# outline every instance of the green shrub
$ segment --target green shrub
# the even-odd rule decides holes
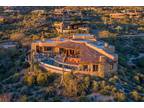
[[[42,85],[46,85],[47,83],[47,74],[41,73],[40,73],[37,75],[36,82],[37,80],[37,84]]]

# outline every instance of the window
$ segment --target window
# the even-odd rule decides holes
[[[98,71],[98,65],[93,65],[93,71]]]
[[[36,51],[39,52],[39,46],[36,46]]]
[[[88,65],[83,65],[83,71],[88,71]]]
[[[44,49],[44,51],[51,51],[53,49],[50,47],[45,46]]]
[[[110,70],[113,70],[113,64],[110,64]]]
[[[36,46],[36,51],[39,52],[37,53],[42,52],[42,47]]]
[[[74,55],[74,50],[70,50],[70,54],[73,55]]]
[[[61,55],[63,53],[66,51],[62,48],[61,47],[59,51]]]

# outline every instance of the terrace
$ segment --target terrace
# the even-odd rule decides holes
[[[68,71],[77,70],[78,69],[78,65],[72,64],[73,63],[64,62],[62,59],[64,58],[61,58],[60,54],[59,57],[57,56],[47,54],[37,53],[35,57],[37,61],[38,61],[42,64],[46,64],[48,66],[61,69],[61,70],[66,69],[70,70]]]

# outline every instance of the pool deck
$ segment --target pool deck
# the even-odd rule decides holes
[[[52,65],[42,62],[40,62],[40,66],[45,69],[49,72],[54,73],[63,74],[69,72],[73,72],[74,74],[78,74],[89,75],[96,76],[96,72],[80,71],[75,71],[71,69],[64,68]]]

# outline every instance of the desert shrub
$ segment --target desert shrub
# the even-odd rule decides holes
[[[115,100],[118,101],[125,101],[126,97],[124,93],[122,92],[116,92],[114,95]]]
[[[99,83],[98,85],[97,81],[94,80],[92,83],[92,89],[94,92],[98,91],[99,87]]]
[[[142,67],[144,67],[144,57],[141,57],[143,58],[138,59],[137,64],[137,66]]]
[[[130,97],[135,101],[140,101],[141,99],[141,97],[137,91],[133,90],[130,94]]]
[[[45,97],[44,95],[45,100],[49,100],[48,99],[55,96],[56,94],[56,88],[55,90],[54,86],[48,86],[45,92]]]
[[[134,80],[136,83],[140,83],[140,79],[138,75],[136,75],[134,76]]]
[[[37,76],[37,79],[36,77],[37,84],[42,85],[46,85],[47,83],[47,74],[43,73],[39,73]]]
[[[10,40],[17,41],[21,41],[22,39],[22,37],[23,39],[25,35],[24,34],[24,33],[17,32],[10,35]]]
[[[115,34],[105,30],[99,32],[99,37],[101,38],[114,37],[115,37]]]
[[[20,102],[24,102],[28,101],[28,97],[26,95],[22,95],[22,97],[21,95],[19,100]]]
[[[17,72],[16,72],[13,77],[13,81],[15,81],[15,82],[19,80],[20,74]]]
[[[104,80],[99,82],[100,84],[100,88],[103,89],[105,87],[106,83]]]
[[[81,96],[79,99],[80,102],[89,102],[90,100],[85,96]]]
[[[110,78],[109,77],[109,82],[113,84],[115,84],[118,79],[118,77],[116,75],[114,76]]]
[[[54,97],[53,98],[53,102],[61,102],[61,101],[60,97],[56,96]]]
[[[49,73],[47,77],[48,81],[48,83],[53,83],[57,78],[58,80],[59,76],[58,74],[50,73]]]
[[[30,75],[25,75],[24,78],[24,83],[28,85],[28,86],[32,86],[35,82],[35,80],[34,76]]]
[[[64,75],[64,95],[71,96],[77,96],[78,91],[78,87],[76,86],[78,86],[76,78],[73,74],[69,73],[68,73]]]
[[[85,95],[90,93],[91,91],[90,87],[91,89],[91,81],[89,76],[83,76],[83,78],[79,77],[78,76],[76,81],[77,81],[78,95],[81,96],[85,96]]]

